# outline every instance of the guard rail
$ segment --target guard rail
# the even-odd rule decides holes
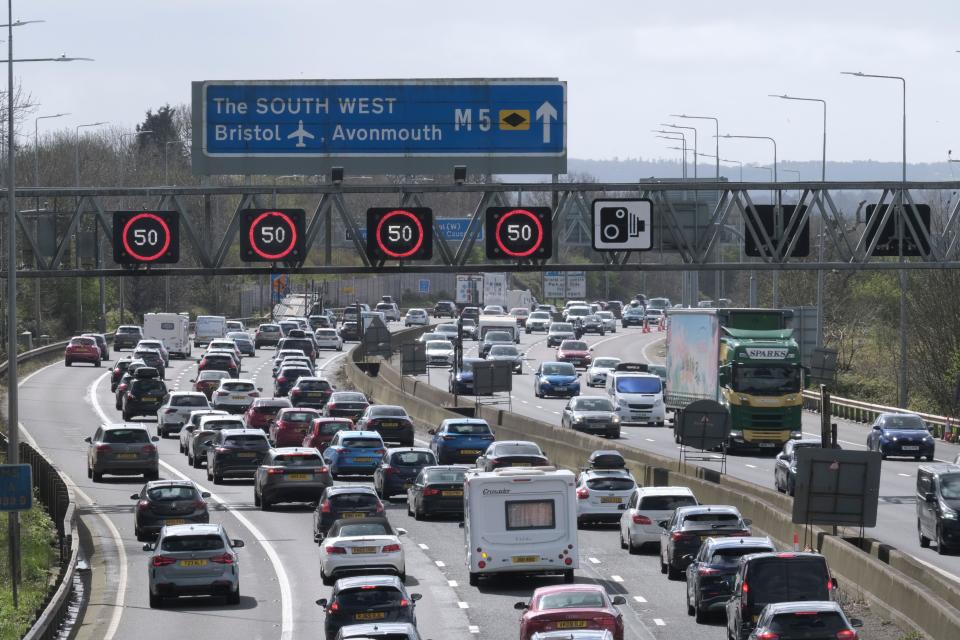
[[[879,414],[891,412],[896,413],[904,412],[902,408],[880,405],[831,395],[830,400],[831,416],[860,423],[872,423]],[[916,412],[911,412],[919,416],[930,427],[932,432],[936,437],[952,442],[957,441],[960,433],[960,418]],[[818,413],[822,413],[820,393],[815,391],[803,391],[803,408]]]

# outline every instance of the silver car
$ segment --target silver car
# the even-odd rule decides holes
[[[563,411],[561,418],[561,427],[583,432],[613,438],[619,438],[621,429],[620,419],[611,400],[607,397],[589,396],[577,396],[570,399]]]
[[[205,416],[200,419],[199,426],[194,431],[190,440],[187,452],[188,462],[194,468],[202,468],[207,459],[207,450],[210,446],[205,443],[211,440],[215,433],[223,429],[245,429],[242,417],[226,416]]]
[[[454,357],[454,348],[453,343],[447,340],[431,340],[426,343],[425,349],[425,353],[428,366],[452,366]]]
[[[284,502],[317,502],[325,489],[334,483],[318,449],[302,447],[284,447],[270,450],[256,472],[254,483],[254,505],[268,511],[273,504]]]
[[[605,330],[616,334],[617,324],[617,319],[613,313],[609,311],[599,311],[595,314],[602,322]]]
[[[204,409],[209,409],[210,405],[205,395],[201,392],[174,391],[168,395],[167,400],[158,412],[157,435],[163,438],[172,433],[178,433],[194,411]]]
[[[543,311],[533,311],[528,317],[525,324],[525,333],[529,334],[535,331],[548,331],[552,321],[552,316],[549,312]]]
[[[242,355],[256,356],[256,350],[254,342],[250,335],[248,333],[241,331],[230,331],[226,337],[234,342]]]
[[[89,444],[87,458],[87,476],[95,482],[101,482],[104,474],[117,475],[143,475],[146,480],[159,480],[159,460],[157,447],[154,443],[159,441],[158,436],[151,437],[146,428],[139,424],[118,423],[120,424],[104,424],[99,427],[93,436],[83,439]]]
[[[244,546],[243,541],[229,538],[221,524],[185,524],[162,527],[156,544],[146,543],[142,550],[152,553],[148,563],[149,603],[151,608],[163,607],[163,599],[189,595],[204,595],[225,596],[227,604],[236,605],[240,602],[240,581],[239,556],[236,550]]]
[[[179,447],[180,453],[187,454],[192,437],[199,425],[200,419],[206,415],[229,415],[228,412],[210,409],[199,409],[191,412],[186,421],[179,434]]]
[[[487,356],[487,361],[505,361],[510,362],[513,368],[513,373],[518,374],[522,374],[522,369],[523,355],[515,345],[494,344],[490,349]]]

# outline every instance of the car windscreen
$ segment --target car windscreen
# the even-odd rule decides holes
[[[399,608],[402,597],[401,591],[391,586],[370,585],[358,588],[343,590],[335,597],[339,607],[352,610],[383,609]]]
[[[620,359],[614,358],[598,358],[593,361],[593,368],[613,369],[621,362]]]
[[[289,467],[305,467],[322,466],[323,462],[321,457],[317,454],[313,453],[298,453],[296,454],[282,454],[274,456],[274,464]]]
[[[123,334],[140,334],[141,332],[140,328],[136,327],[118,327],[116,333]]]
[[[755,553],[772,552],[774,549],[770,547],[752,547],[741,545],[724,547],[715,550],[711,555],[709,559],[710,564],[726,566],[732,568],[737,566],[740,558],[743,556]]]
[[[200,373],[198,380],[203,381],[215,381],[223,379],[229,377],[228,372],[216,371],[205,371]]]
[[[453,423],[455,424],[448,424],[446,433],[458,435],[486,435],[490,433],[490,429],[488,425],[482,424],[460,423],[462,424]]]
[[[366,449],[376,449],[384,447],[382,441],[378,439],[366,438],[347,438],[342,441],[342,446],[347,448]]]
[[[953,500],[960,500],[960,475],[959,473],[941,475],[939,479],[940,493],[944,499]]]
[[[317,417],[317,413],[305,411],[287,411],[281,416],[281,420],[289,422],[307,422],[311,421]]]
[[[170,405],[174,407],[207,407],[209,404],[205,396],[176,396],[171,398]]]
[[[575,369],[573,365],[568,363],[556,363],[554,364],[545,364],[542,368],[542,375],[569,376],[575,376]]]
[[[252,407],[253,411],[260,415],[276,415],[280,409],[285,407],[275,405],[265,404],[263,405],[256,405]]]
[[[241,429],[245,427],[242,422],[238,420],[209,420],[203,423],[202,428],[208,431],[218,431],[224,429]]]
[[[491,331],[486,334],[485,338],[487,342],[502,341],[506,341],[513,342],[513,337],[509,332],[501,331]]]
[[[533,312],[529,315],[528,320],[538,319],[542,319],[549,320],[551,317],[550,313],[537,311],[538,312]]]
[[[672,511],[679,507],[696,505],[697,503],[694,497],[685,495],[680,496],[658,495],[645,496],[640,499],[637,509],[647,511]]]
[[[358,393],[340,393],[335,396],[336,401],[339,402],[362,403],[366,403],[367,401],[366,397],[362,394]]]
[[[407,414],[404,408],[395,406],[375,406],[370,409],[369,415],[372,417],[407,417]]]
[[[337,338],[337,334],[336,330],[332,329],[321,329],[323,330],[318,330],[314,333],[318,338],[327,339],[333,339]]]
[[[74,338],[70,340],[70,346],[94,346],[97,342],[92,338]]]
[[[436,464],[436,460],[434,456],[431,452],[421,451],[407,451],[393,454],[390,460],[391,465],[405,467],[419,467]]]
[[[426,342],[426,350],[453,350],[453,346],[451,342],[446,340],[431,340]]]
[[[490,356],[505,356],[514,357],[519,355],[519,351],[516,347],[509,345],[498,345],[491,347]]]
[[[310,339],[292,338],[288,338],[284,344],[285,348],[300,349],[305,353],[311,352],[313,348],[313,343]]]
[[[682,525],[685,527],[698,528],[724,527],[739,526],[740,519],[736,514],[728,513],[692,513],[684,516]]]
[[[657,394],[661,392],[662,383],[659,377],[637,376],[618,376],[616,382],[616,390],[621,393]]]
[[[905,415],[903,416],[887,416],[883,419],[883,423],[884,428],[892,428],[900,430],[921,430],[926,431],[926,425],[919,416]]]
[[[323,435],[331,435],[343,430],[348,430],[352,428],[352,422],[341,422],[326,422],[321,424],[319,433]]]
[[[596,591],[568,591],[568,592],[545,595],[540,598],[538,609],[543,610],[563,609],[578,608],[602,608],[606,606],[602,595]]]
[[[103,442],[107,443],[122,444],[131,444],[150,443],[150,438],[146,430],[142,429],[112,429],[106,431],[103,436]]]
[[[161,550],[171,552],[190,552],[211,551],[223,549],[224,545],[223,540],[219,535],[213,534],[206,535],[180,535],[164,537],[161,544]]]
[[[517,444],[503,444],[495,447],[496,453],[495,455],[501,456],[508,455],[533,455],[537,456],[542,455],[539,447],[535,444],[515,443]]]
[[[633,479],[620,477],[601,477],[587,480],[586,484],[589,489],[601,491],[628,491],[633,489],[636,485]]]
[[[261,446],[266,447],[270,446],[265,435],[249,434],[242,435],[233,435],[229,436],[225,439],[225,443],[235,446],[254,447]]]
[[[300,380],[297,385],[301,390],[310,391],[325,391],[330,389],[331,387],[329,382],[325,380]]]
[[[339,509],[343,509],[359,507],[366,507],[376,505],[378,500],[375,495],[368,493],[344,493],[331,496],[330,500],[333,505]]]
[[[796,558],[770,558],[752,561],[747,574],[751,602],[758,605],[771,602],[814,601],[825,601],[830,599],[827,583],[829,577],[822,557]]]
[[[608,411],[612,412],[614,409],[611,401],[606,398],[580,398],[575,401],[572,408],[576,411],[595,411],[599,412]]]
[[[460,484],[464,483],[466,471],[465,469],[436,469],[427,471],[425,475],[426,482],[433,483],[445,483]]]
[[[191,485],[171,485],[152,488],[146,491],[147,497],[150,501],[161,502],[165,501],[192,500],[198,499],[197,490]]]
[[[573,328],[572,324],[566,323],[552,323],[550,327],[550,333],[573,333]]]
[[[580,341],[574,341],[568,340],[563,342],[560,346],[561,350],[582,351],[588,351],[587,343]]]
[[[590,315],[590,309],[587,307],[571,307],[567,312],[567,316],[573,316],[577,317]]]
[[[378,522],[372,522],[370,523],[358,523],[344,524],[336,528],[331,529],[328,535],[330,537],[352,537],[371,536],[394,535],[394,533],[386,523]]]

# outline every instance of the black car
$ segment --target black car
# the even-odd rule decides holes
[[[498,331],[492,330],[485,334],[481,342],[479,349],[479,354],[481,358],[486,358],[492,346],[501,344],[515,346],[515,341],[513,336],[510,332],[504,331]]]
[[[640,306],[629,306],[623,310],[621,317],[621,324],[623,328],[631,326],[642,326],[646,315],[644,307]]]
[[[222,429],[214,435],[207,450],[207,478],[220,485],[225,477],[253,477],[270,448],[266,435],[260,429]]]
[[[329,599],[323,598],[315,601],[325,609],[324,631],[326,640],[334,640],[341,627],[368,622],[408,622],[415,625],[415,603],[422,596],[418,593],[408,593],[402,581],[396,576],[370,575],[366,576],[342,578],[334,584],[333,591]]]
[[[314,377],[301,377],[293,387],[289,390],[289,397],[293,407],[309,407],[322,408],[327,402],[333,391],[333,387],[327,380]]]
[[[960,547],[960,517],[960,464],[923,464],[918,467],[916,489],[917,525],[920,548],[928,548],[932,540],[936,544],[938,554],[943,555],[951,549]]]
[[[451,301],[439,301],[434,306],[432,314],[436,318],[447,317],[452,318],[456,318],[457,309],[455,303]]]
[[[231,377],[235,378],[239,376],[239,367],[232,355],[225,353],[205,353],[198,364],[198,372],[209,371],[224,371]]]
[[[859,637],[855,629],[863,626],[863,622],[855,618],[848,619],[837,602],[787,602],[767,605],[757,621],[755,629],[755,638],[802,638],[806,640],[820,640],[855,639]]]
[[[401,446],[412,447],[414,443],[414,425],[406,411],[402,406],[390,405],[370,405],[366,410],[361,418],[355,422],[358,430],[374,431],[380,434],[385,442],[397,443]]]
[[[594,314],[593,314],[580,318],[579,325],[581,335],[589,333],[598,334],[601,336],[605,335],[605,330],[603,322],[601,318]]]
[[[384,514],[384,505],[378,497],[372,487],[352,485],[326,487],[314,512],[313,525],[314,540],[320,542],[326,536],[326,532],[336,520],[378,516]]]
[[[469,467],[450,465],[448,466],[427,466],[420,471],[407,491],[407,512],[417,520],[437,514],[450,514],[462,516],[464,511],[463,492],[466,471]]]
[[[702,539],[709,537],[736,536],[741,537],[750,535],[750,520],[742,518],[738,510],[734,506],[711,505],[701,505],[677,508],[671,518],[658,523],[662,530],[660,536],[660,565],[661,573],[667,574],[670,580],[679,580],[686,568],[699,551]]]
[[[115,392],[115,407],[117,411],[122,410],[123,402],[123,398],[133,379],[136,370],[146,366],[142,361],[136,360],[128,365],[127,370],[123,374],[118,382]]]
[[[323,415],[326,417],[346,417],[356,421],[363,415],[369,405],[369,402],[364,394],[358,392],[334,391],[323,408]]]
[[[344,321],[338,330],[339,335],[344,342],[351,341],[360,341],[360,335],[357,322],[353,321]]]
[[[465,307],[461,310],[460,315],[461,318],[473,320],[475,323],[479,323],[480,312],[480,308],[475,306],[471,307]]]
[[[132,349],[143,339],[142,329],[138,326],[122,325],[117,328],[114,337],[114,349],[118,351],[125,348]]]
[[[278,351],[282,349],[294,349],[301,350],[310,360],[315,360],[317,355],[316,344],[313,339],[307,337],[305,333],[301,331],[301,337],[287,337],[280,341],[276,347]]]
[[[388,499],[397,494],[406,492],[423,468],[437,464],[436,457],[432,450],[425,448],[401,447],[387,449],[381,459],[380,464],[374,472],[373,482],[375,490],[381,499]]]
[[[767,537],[728,537],[714,538],[710,537],[704,541],[699,551],[686,570],[686,593],[687,611],[689,615],[695,615],[697,623],[702,623],[710,613],[724,608],[732,593],[733,582],[737,572],[740,558],[749,554],[775,551],[775,544]]]
[[[183,524],[209,523],[208,505],[205,499],[210,497],[210,493],[200,491],[192,481],[178,480],[157,480],[146,483],[139,493],[132,494],[130,498],[137,501],[134,532],[138,542],[154,538],[163,526]]]
[[[618,301],[608,301],[605,311],[609,311],[613,314],[616,319],[620,319],[622,315],[623,309],[622,302]]]
[[[122,377],[126,372],[128,367],[134,360],[131,356],[116,360],[114,367],[111,372],[111,377],[110,386],[111,392],[115,393]]]
[[[837,584],[831,576],[824,556],[818,553],[796,552],[750,554],[740,558],[732,589],[734,594],[726,603],[727,637],[736,640],[746,640],[763,610],[771,604],[806,601],[830,601]]]
[[[137,416],[148,416],[155,417],[164,402],[167,391],[165,383],[157,377],[157,371],[150,367],[142,367],[137,370],[128,387],[123,394],[121,408],[123,421],[126,422]]]
[[[158,350],[152,349],[139,349],[133,352],[133,357],[142,361],[149,367],[156,369],[160,378],[165,380],[165,365],[162,354]]]
[[[549,460],[536,443],[527,441],[494,441],[476,461],[476,466],[485,471],[492,471],[497,468],[512,467],[549,466]]]
[[[786,492],[790,497],[794,495],[796,483],[797,461],[797,451],[802,448],[822,447],[822,438],[807,438],[809,439],[790,440],[785,443],[782,452],[776,456],[774,475],[775,488],[781,492]]]
[[[285,366],[278,371],[275,379],[274,392],[274,397],[286,397],[290,391],[297,383],[300,377],[312,377],[313,373],[309,368],[298,366]]]

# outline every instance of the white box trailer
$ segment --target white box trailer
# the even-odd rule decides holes
[[[149,339],[161,340],[169,353],[171,357],[190,358],[192,352],[189,327],[189,316],[177,313],[145,313],[143,321],[143,332],[144,338]]]
[[[572,472],[549,467],[529,468],[510,467],[488,472],[476,470],[468,471],[464,487],[464,531],[470,584],[476,587],[481,577],[504,573],[527,574],[562,574],[567,583],[573,583],[575,569],[579,569],[579,557],[575,477]]]
[[[479,318],[477,335],[479,340],[482,340],[489,331],[506,331],[510,333],[516,343],[519,343],[520,337],[520,328],[515,317],[509,316],[504,316],[482,315]]]
[[[194,340],[194,346],[198,348],[209,344],[212,340],[223,338],[226,333],[226,318],[223,316],[198,316],[195,323]]]

